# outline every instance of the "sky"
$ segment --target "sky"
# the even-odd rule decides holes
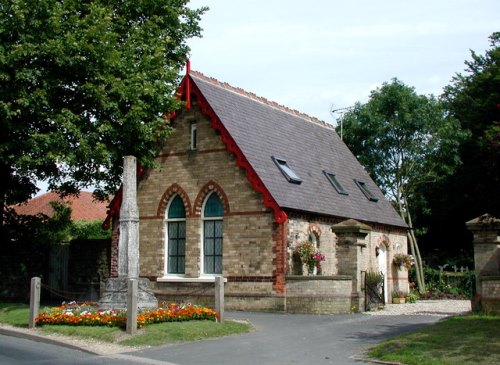
[[[195,9],[207,5],[210,9],[201,17],[202,38],[189,39],[191,68],[204,74],[333,124],[341,114],[330,111],[351,106],[356,102],[366,102],[372,90],[395,77],[416,89],[417,93],[439,95],[455,74],[465,70],[464,60],[470,60],[470,49],[482,55],[490,46],[488,38],[494,31],[500,31],[500,0],[378,0],[196,0],[191,0],[188,6]],[[41,183],[38,195],[46,191],[46,184]]]
[[[210,7],[200,22],[203,37],[189,40],[191,68],[212,77],[333,124],[340,114],[330,111],[351,106],[356,102],[367,102],[371,91],[395,78],[414,88],[418,94],[433,94],[438,96],[456,73],[465,71],[464,61],[470,59],[470,49],[482,55],[490,46],[488,38],[494,31],[500,31],[500,0],[412,0],[351,0],[347,1],[333,0],[191,0],[189,8]]]

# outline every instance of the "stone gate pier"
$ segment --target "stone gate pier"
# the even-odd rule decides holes
[[[466,223],[467,228],[473,233],[474,255],[476,278],[476,294],[472,300],[472,311],[483,311],[489,313],[500,314],[500,219],[489,214],[485,214]]]

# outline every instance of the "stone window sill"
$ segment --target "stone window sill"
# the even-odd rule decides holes
[[[157,278],[157,282],[183,282],[187,283],[191,282],[196,283],[204,283],[215,282],[215,276],[205,276],[192,278],[190,277],[171,277],[167,276],[165,277]],[[227,278],[224,278],[224,282],[227,282]]]

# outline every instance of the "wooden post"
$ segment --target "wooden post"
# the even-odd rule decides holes
[[[219,316],[219,321],[221,324],[224,320],[224,277],[222,276],[216,276],[215,279],[215,310],[218,312]]]
[[[39,277],[34,277],[31,279],[30,296],[29,322],[29,329],[35,328],[36,324],[36,318],[38,317],[40,304],[41,280]]]
[[[127,303],[127,316],[126,333],[134,335],[137,331],[137,299],[138,283],[137,279],[128,279]]]

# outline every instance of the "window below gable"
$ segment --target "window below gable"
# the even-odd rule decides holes
[[[284,159],[278,158],[274,156],[271,156],[273,160],[287,180],[291,183],[300,184],[302,183],[302,179],[294,172]]]
[[[359,188],[370,201],[377,202],[378,200],[378,199],[368,188],[364,182],[354,179],[354,180],[356,184]]]
[[[196,121],[192,121],[190,124],[190,149],[192,150],[196,150],[198,141],[197,138],[197,126]]]
[[[335,175],[324,170],[323,171],[323,172],[329,181],[338,193],[344,195],[348,195],[347,191],[344,188],[337,179]]]

